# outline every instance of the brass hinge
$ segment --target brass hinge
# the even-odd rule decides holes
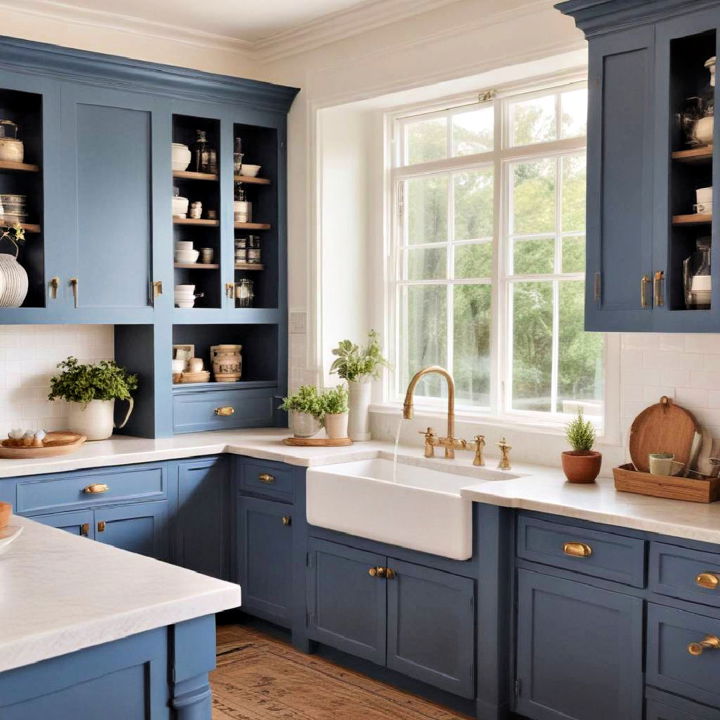
[[[150,281],[150,296],[151,304],[153,304],[156,298],[163,294],[163,285],[162,281]]]
[[[597,303],[601,302],[602,282],[602,276],[600,272],[596,272],[594,275],[594,299]]]

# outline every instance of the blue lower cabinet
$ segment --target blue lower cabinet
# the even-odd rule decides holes
[[[239,496],[237,504],[238,566],[238,581],[242,588],[242,610],[285,627],[290,627],[292,598],[293,508],[289,505],[263,499]]]
[[[646,697],[646,720],[720,720],[720,711],[676,696],[649,688]]]
[[[643,599],[531,571],[522,569],[518,571],[517,608],[517,667],[516,712],[535,720],[607,720],[611,718],[638,719],[642,717],[643,699]]]
[[[49,526],[64,530],[72,534],[92,538],[94,538],[94,518],[92,509],[80,511],[53,513],[44,515],[34,516],[33,520]]]
[[[178,491],[178,510],[175,522],[175,555],[174,560],[177,564],[200,573],[223,579],[229,579],[229,565],[228,552],[230,536],[229,507],[229,467],[225,458],[214,457],[180,462],[177,467]]]
[[[312,639],[384,666],[386,659],[386,618],[387,612],[386,581],[376,575],[370,575],[371,570],[385,566],[386,556],[381,555],[310,537],[308,563],[308,634]]]
[[[410,563],[388,558],[387,565],[395,574],[387,583],[387,667],[462,697],[475,698],[475,649],[474,635],[475,623],[475,593],[474,580]]]
[[[95,540],[132,552],[161,559],[167,559],[169,555],[168,538],[168,501],[143,503],[106,508],[99,508],[94,511],[95,527]]]

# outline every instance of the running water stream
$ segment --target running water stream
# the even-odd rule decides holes
[[[403,420],[402,416],[398,422],[397,428],[395,436],[394,452],[393,461],[393,472],[392,476],[393,480],[393,483],[397,483],[397,471],[398,453],[398,449],[401,431]]]

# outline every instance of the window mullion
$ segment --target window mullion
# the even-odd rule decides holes
[[[453,172],[448,174],[447,240],[446,263],[446,276],[448,283],[446,294],[446,340],[447,344],[446,355],[447,368],[454,376],[454,337],[455,333],[454,322],[454,290],[452,282],[454,275],[454,254],[455,220],[454,208],[455,204],[455,184]]]
[[[507,292],[504,278],[505,270],[504,252],[506,231],[505,209],[507,196],[501,153],[506,143],[505,120],[505,102],[498,98],[495,102],[494,130],[495,144],[495,158],[493,166],[493,257],[491,302],[490,393],[490,408],[496,414],[501,414],[505,407],[505,382],[506,350],[503,329],[507,327]]]

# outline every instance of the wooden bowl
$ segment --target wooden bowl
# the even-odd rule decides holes
[[[0,530],[8,525],[12,512],[12,506],[8,503],[0,502]]]

